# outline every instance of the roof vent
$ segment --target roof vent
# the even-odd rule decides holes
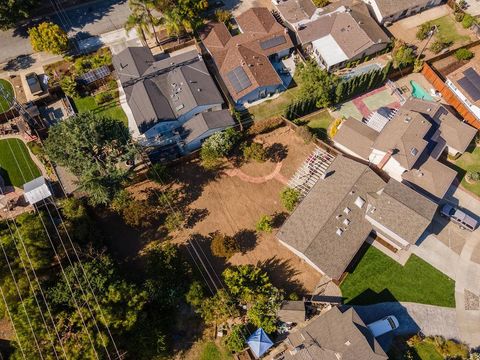
[[[197,91],[200,92],[202,91],[201,88],[198,88]]]
[[[348,226],[351,222],[349,219],[345,218],[343,222],[344,225]]]
[[[349,214],[351,211],[351,209],[347,207],[346,207],[343,212],[346,214]]]
[[[359,197],[357,197],[355,201],[355,205],[359,208],[362,208],[364,206],[365,202],[365,200],[363,198]]]
[[[427,112],[430,112],[432,110],[429,106],[429,108],[427,108]]]
[[[416,156],[418,153],[418,149],[414,147],[410,149],[410,151],[413,156]]]
[[[338,214],[336,217],[337,221],[338,220],[343,216],[340,214]]]
[[[351,344],[351,343],[348,339],[345,343],[346,346],[350,346]]]
[[[349,194],[351,195],[355,194],[355,190],[351,190]]]
[[[176,111],[182,110],[184,108],[184,104],[181,104],[176,107]]]
[[[343,234],[344,230],[340,228],[337,228],[336,233],[339,237],[340,236]]]
[[[412,119],[411,117],[407,116],[406,116],[404,120],[405,123],[409,123]]]

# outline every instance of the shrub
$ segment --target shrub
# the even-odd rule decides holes
[[[256,230],[262,232],[271,233],[273,229],[273,220],[271,217],[267,215],[263,215],[257,223],[256,226]]]
[[[453,340],[447,340],[440,336],[436,336],[430,337],[425,338],[424,342],[434,345],[438,352],[446,358],[456,358],[465,359],[468,357],[469,349],[465,344],[457,342]]]
[[[474,57],[474,53],[471,51],[465,48],[461,48],[456,51],[455,54],[456,59],[460,61],[463,60],[469,60]]]
[[[131,200],[126,205],[121,211],[122,216],[126,224],[132,227],[139,228],[146,228],[152,226],[153,222],[156,217],[156,213],[154,209],[145,201]]]
[[[246,160],[252,160],[252,159],[259,162],[264,162],[266,159],[266,151],[262,145],[258,143],[254,142],[249,145],[244,146],[243,149],[243,155]]]
[[[420,59],[416,59],[414,63],[414,67],[413,72],[417,73],[421,71],[422,70],[424,65],[424,61]]]
[[[185,220],[185,219],[184,215],[180,212],[178,210],[167,215],[164,225],[169,232],[172,232],[178,230],[182,227]]]
[[[110,92],[102,92],[95,95],[95,103],[98,105],[100,105],[108,102],[112,100],[113,100],[113,94]]]
[[[30,28],[28,32],[33,49],[38,52],[41,51],[49,52],[53,54],[61,54],[68,50],[69,42],[67,34],[60,26],[51,22],[42,22],[38,26]]]
[[[298,136],[304,140],[305,144],[307,144],[311,142],[313,140],[314,136],[310,130],[306,125],[302,126],[298,126],[295,131]]]
[[[60,85],[64,93],[68,96],[72,98],[77,97],[79,96],[78,92],[77,83],[74,77],[75,76],[64,76],[60,81]]]
[[[450,44],[449,43],[442,40],[442,39],[438,39],[434,41],[430,47],[430,49],[434,54],[438,54],[439,53],[443,50],[447,48]]]
[[[208,168],[213,167],[217,164],[220,159],[228,155],[240,138],[240,133],[232,128],[226,130],[221,132],[218,132],[209,137],[203,144],[201,149],[200,154],[202,161],[202,165]]]
[[[342,119],[338,118],[337,117],[329,126],[328,131],[328,135],[330,139],[333,139],[337,132],[339,127],[342,122]]]
[[[282,118],[278,117],[273,117],[275,118],[264,119],[266,120],[255,121],[252,126],[248,129],[249,134],[254,135],[267,133],[272,131],[282,126],[283,126],[284,122]]]
[[[215,12],[215,17],[217,22],[225,23],[226,24],[232,19],[232,15],[230,11],[222,9],[217,9]]]
[[[230,333],[225,337],[223,341],[224,345],[230,352],[234,353],[238,353],[242,351],[245,347],[245,337],[246,329],[245,325],[241,324],[237,324],[232,326]]]
[[[427,38],[432,28],[432,26],[431,22],[426,22],[419,26],[419,27],[416,34],[416,38],[419,40],[423,40]]]
[[[121,190],[114,197],[110,206],[111,209],[120,214],[123,210],[125,208],[129,205],[129,203],[133,201],[133,199],[130,193],[126,190]]]
[[[294,210],[296,206],[300,199],[300,193],[298,190],[290,188],[286,188],[284,189],[283,189],[280,195],[281,201],[286,210],[290,211],[290,212]]]
[[[464,18],[465,14],[462,12],[456,12],[454,15],[456,23],[457,22],[462,22]]]
[[[222,257],[228,259],[236,253],[240,251],[239,246],[233,237],[225,235],[219,232],[213,233],[211,244],[211,250],[213,255],[218,257]]]
[[[167,166],[163,164],[157,163],[151,166],[147,173],[147,177],[153,181],[157,183],[162,184],[167,181],[169,176],[169,172]]]
[[[330,1],[328,0],[313,0],[313,2],[315,5],[315,6],[319,8],[324,7],[330,4]]]
[[[466,176],[466,180],[469,182],[474,183],[479,181],[480,179],[480,172],[472,171],[474,172],[467,172]]]
[[[462,24],[463,28],[467,29],[471,27],[476,21],[474,17],[473,16],[469,14],[465,14],[464,19],[463,17]]]

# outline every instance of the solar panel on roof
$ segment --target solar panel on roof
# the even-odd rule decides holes
[[[227,77],[237,93],[251,86],[251,82],[243,68],[239,66],[226,74]]]
[[[468,77],[470,81],[480,87],[480,75],[472,68],[468,68],[462,73],[467,77]]]
[[[81,83],[85,85],[87,85],[104,78],[110,74],[110,70],[108,66],[107,67],[106,65],[99,68],[90,71],[78,77],[77,80]]]
[[[465,77],[464,77],[459,80],[458,79],[458,84],[461,86],[463,90],[467,92],[467,94],[471,97],[473,101],[477,101],[480,100],[480,87],[475,84],[469,79]]]
[[[267,40],[263,41],[260,42],[260,45],[263,50],[269,49],[282,44],[286,43],[286,40],[284,36],[282,34],[281,36],[277,36]]]

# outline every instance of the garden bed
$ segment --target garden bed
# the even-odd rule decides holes
[[[375,303],[396,301],[411,302],[448,307],[455,307],[454,288],[455,282],[432,266],[413,254],[404,266],[401,265],[373,247],[369,247],[362,258],[351,273],[347,275],[341,286],[342,294],[345,299],[345,303],[360,305],[366,305]]]
[[[452,160],[451,163],[458,169],[460,177],[462,176],[461,184],[464,188],[480,197],[480,181],[478,181],[471,183],[467,181],[465,176],[467,172],[480,172],[480,148],[475,146],[470,152],[466,152],[462,155],[456,160]]]

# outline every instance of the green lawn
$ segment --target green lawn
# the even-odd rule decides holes
[[[328,110],[324,110],[308,117],[305,117],[305,123],[319,139],[325,139],[328,137],[327,130],[331,122],[334,120],[330,114]]]
[[[456,23],[454,19],[448,15],[445,16],[434,20],[433,19],[432,24],[438,26],[438,32],[437,36],[443,39],[448,42],[450,41],[458,45],[471,41],[469,36],[459,34],[456,28]]]
[[[1,87],[11,96],[15,95],[14,94],[13,88],[10,82],[6,80],[2,79],[0,79],[0,87]],[[2,113],[6,111],[10,108],[10,104],[2,97],[0,95],[0,113]]]
[[[89,111],[116,119],[121,120],[127,126],[127,117],[117,100],[112,101],[105,104],[99,105],[96,104],[93,96],[86,96],[88,97],[77,98],[73,98],[76,109],[80,113]]]
[[[22,187],[27,182],[42,175],[41,173],[31,158],[27,148],[21,140],[15,139],[4,139],[0,141],[0,174],[5,181],[7,185],[12,185],[18,187]]]
[[[414,349],[419,359],[424,360],[443,360],[443,356],[437,352],[434,345],[429,343],[422,342],[414,346]]]
[[[284,111],[290,102],[295,99],[299,91],[299,85],[288,89],[275,99],[271,100],[267,100],[260,104],[249,108],[248,109],[254,120],[261,120],[281,115],[283,115]]]
[[[199,358],[201,360],[229,360],[233,358],[223,349],[220,349],[214,342],[207,342],[203,347],[202,351]]]
[[[375,248],[370,246],[351,274],[347,275],[340,287],[346,303],[363,305],[382,302],[395,301],[414,302],[449,307],[455,307],[454,290],[454,281],[415,255],[411,255],[405,266],[402,266]]]
[[[454,160],[453,164],[460,169],[461,176],[465,174],[465,173],[470,171],[475,172],[480,172],[480,147],[475,147],[472,152],[466,152],[455,161]],[[469,184],[465,179],[465,177],[463,177],[461,184],[463,187],[479,196],[480,196],[480,181],[475,184]]]

